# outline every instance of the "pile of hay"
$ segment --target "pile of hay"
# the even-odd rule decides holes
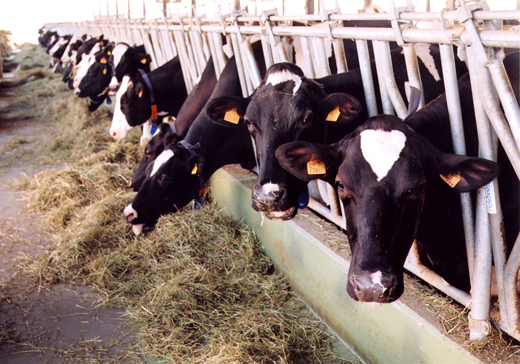
[[[25,261],[24,268],[37,284],[53,284],[59,282],[93,286],[99,294],[100,304],[114,305],[125,308],[128,318],[137,328],[140,343],[136,351],[144,350],[145,355],[165,362],[186,363],[345,363],[331,351],[331,334],[326,328],[291,291],[280,275],[276,273],[269,258],[262,252],[253,232],[248,228],[224,216],[212,204],[197,212],[188,207],[176,214],[161,218],[156,229],[147,235],[136,237],[122,217],[122,210],[131,200],[133,195],[128,186],[141,151],[138,142],[138,134],[126,141],[112,142],[107,132],[110,121],[108,113],[98,112],[88,116],[82,100],[67,95],[54,77],[49,76],[47,87],[39,88],[37,79],[25,85],[25,101],[29,104],[35,100],[42,108],[33,110],[33,115],[59,125],[52,139],[38,154],[46,154],[48,164],[57,161],[67,167],[56,170],[44,171],[18,182],[18,187],[26,191],[26,203],[29,209],[43,213],[54,237],[52,246],[47,253],[35,261]]]

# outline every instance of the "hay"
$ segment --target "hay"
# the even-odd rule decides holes
[[[24,102],[33,118],[59,124],[52,141],[35,149],[54,161],[68,166],[60,170],[43,171],[33,177],[18,180],[17,187],[24,190],[26,206],[31,210],[43,213],[54,237],[48,252],[35,261],[24,261],[24,269],[36,284],[52,284],[60,282],[93,286],[99,294],[100,304],[115,305],[126,308],[128,318],[138,329],[140,340],[139,346],[147,355],[165,362],[188,363],[346,363],[332,352],[331,334],[292,292],[280,275],[275,273],[271,262],[262,252],[253,232],[248,228],[225,217],[212,205],[198,212],[188,208],[176,214],[161,218],[155,231],[136,238],[122,216],[122,210],[133,196],[128,187],[141,152],[138,136],[122,142],[113,142],[106,132],[110,114],[105,112],[87,115],[81,100],[73,97],[52,76],[45,79],[47,87],[57,91],[49,95],[42,80],[33,80],[24,84],[25,93],[17,102]],[[13,142],[12,148],[19,150],[26,144]]]

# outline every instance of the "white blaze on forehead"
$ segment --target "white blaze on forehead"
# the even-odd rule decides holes
[[[125,44],[119,43],[121,44],[117,44],[112,53],[113,55],[114,64],[114,68],[116,68],[117,67],[126,51],[128,50],[129,46]]]
[[[282,71],[275,72],[269,75],[266,81],[266,85],[270,83],[274,86],[288,81],[294,81],[295,85],[293,89],[293,94],[295,94],[298,90],[302,82],[301,77],[287,70],[280,70]]]
[[[418,43],[415,45],[416,53],[417,55],[433,77],[435,81],[442,80],[437,69],[433,58],[430,51],[430,44],[424,43]]]
[[[153,168],[151,173],[150,176],[153,176],[158,170],[161,166],[174,156],[174,154],[172,150],[168,149],[164,151],[155,159],[154,163]]]
[[[376,175],[378,181],[384,178],[390,170],[394,164],[399,158],[401,152],[405,145],[406,137],[401,131],[396,130],[388,131],[367,129],[360,133],[361,141],[361,150],[364,158],[369,164]]]
[[[267,194],[275,192],[277,192],[281,189],[280,188],[278,184],[268,183],[262,186],[263,193]]]

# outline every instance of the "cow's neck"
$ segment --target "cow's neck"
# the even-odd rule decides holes
[[[186,88],[182,74],[179,58],[176,57],[164,65],[156,69],[148,74],[154,93],[158,112],[166,112],[173,116],[177,116],[179,110],[187,96]]]

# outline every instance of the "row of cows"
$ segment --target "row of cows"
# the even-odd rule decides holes
[[[225,165],[239,163],[244,168],[258,167],[258,180],[252,191],[253,208],[271,219],[288,220],[295,216],[307,193],[307,182],[319,178],[334,186],[344,207],[347,223],[346,231],[352,254],[347,290],[353,299],[365,302],[387,303],[398,299],[404,290],[403,266],[413,241],[417,239],[421,262],[454,286],[466,291],[470,290],[459,192],[474,191],[492,181],[500,174],[499,182],[505,221],[505,236],[509,246],[514,243],[520,227],[518,178],[500,147],[497,162],[478,158],[478,143],[470,79],[464,62],[456,61],[468,156],[454,155],[438,45],[416,45],[426,107],[416,110],[420,96],[413,88],[409,93],[409,113],[404,121],[393,115],[368,116],[360,69],[316,79],[307,78],[296,64],[279,62],[266,70],[261,44],[253,43],[253,49],[263,81],[249,98],[242,97],[235,57],[230,58],[218,80],[210,58],[197,86],[187,95],[178,57],[151,72],[141,69],[139,57],[123,60],[117,48],[136,49],[122,44],[113,45],[108,58],[107,46],[76,60],[76,75],[82,74],[82,61],[92,56],[82,82],[91,82],[89,94],[80,82],[78,94],[91,97],[108,89],[104,72],[115,75],[119,85],[110,133],[116,139],[122,138],[134,127],[157,122],[160,114],[176,117],[172,124],[160,123],[147,145],[132,182],[136,196],[123,212],[136,235],[153,228],[161,215],[175,212],[194,200],[200,203],[205,184],[214,172]],[[405,87],[407,76],[402,49],[393,44],[391,54],[396,82],[403,99],[407,99]],[[504,64],[518,101],[519,54],[513,50],[507,54]],[[345,56],[357,60],[354,47]],[[372,73],[377,75],[375,62],[371,60]]]

